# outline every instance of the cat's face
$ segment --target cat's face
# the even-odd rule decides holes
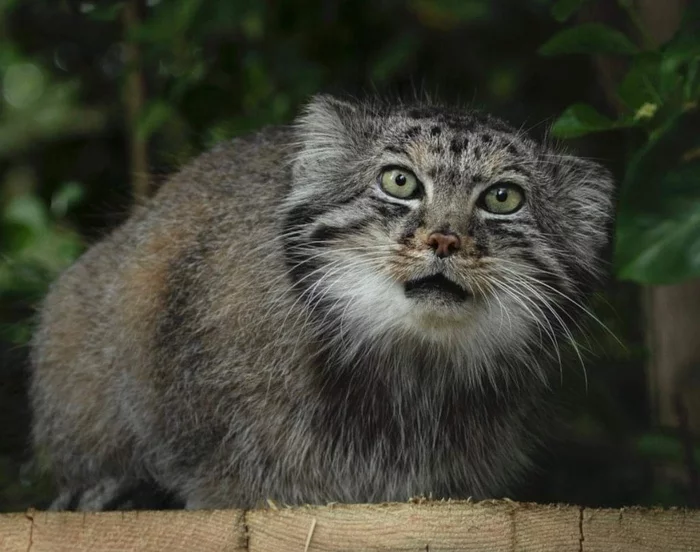
[[[301,297],[324,318],[340,319],[340,325],[361,336],[405,336],[464,349],[470,343],[486,353],[503,348],[499,343],[523,347],[531,340],[560,330],[571,302],[578,301],[600,269],[600,251],[606,240],[606,225],[611,209],[611,180],[600,166],[545,149],[497,120],[470,113],[418,106],[387,107],[351,105],[323,97],[314,101],[298,124],[299,148],[294,167],[294,182],[286,207],[287,261]]]

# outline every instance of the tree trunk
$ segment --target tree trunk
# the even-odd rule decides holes
[[[676,427],[679,422],[679,415],[687,420],[685,431],[700,432],[700,389],[692,376],[700,364],[700,286],[700,279],[677,285],[649,287],[646,291],[645,303],[648,320],[648,339],[651,355],[649,370],[649,388],[656,421],[662,425]],[[640,17],[652,40],[658,43],[668,40],[678,28],[686,2],[682,0],[667,0],[663,3],[656,0],[637,0]]]
[[[147,141],[138,130],[139,119],[142,114],[146,98],[145,78],[143,74],[140,47],[128,36],[130,31],[141,23],[144,12],[143,0],[127,0],[124,5],[123,18],[126,67],[126,78],[124,94],[124,99],[127,116],[129,149],[130,153],[130,172],[132,180],[132,189],[133,199],[135,203],[143,202],[150,194],[150,183]]]

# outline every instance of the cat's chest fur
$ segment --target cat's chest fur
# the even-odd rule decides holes
[[[276,456],[272,447],[260,475],[261,493],[283,502],[370,502],[380,500],[405,500],[413,496],[454,497],[487,497],[496,489],[505,489],[526,463],[525,451],[533,445],[523,438],[532,403],[519,392],[498,391],[489,384],[478,390],[455,384],[448,372],[456,367],[424,364],[429,355],[415,355],[413,365],[406,366],[406,355],[388,353],[379,358],[369,355],[357,363],[340,365],[331,358],[321,356],[312,368],[316,375],[310,385],[314,392],[304,406],[291,402],[278,427],[259,428],[261,436],[267,434],[271,442],[283,435],[285,455]],[[403,369],[403,374],[382,374],[377,371]]]

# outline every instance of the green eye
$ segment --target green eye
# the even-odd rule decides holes
[[[479,200],[479,206],[483,209],[494,214],[504,215],[513,213],[519,209],[524,204],[525,198],[522,188],[514,184],[497,184],[487,189],[481,196]]]
[[[381,188],[388,194],[401,199],[408,199],[414,197],[417,193],[419,189],[419,182],[414,174],[407,170],[398,168],[385,170],[381,175],[380,180]]]

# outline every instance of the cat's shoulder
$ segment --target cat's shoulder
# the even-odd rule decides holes
[[[156,202],[166,199],[170,196],[189,196],[193,195],[211,197],[212,200],[240,199],[250,195],[263,200],[278,195],[279,191],[287,185],[289,180],[291,160],[295,146],[293,129],[289,126],[265,127],[254,133],[221,142],[209,150],[196,157],[184,165],[167,180],[155,198]]]

